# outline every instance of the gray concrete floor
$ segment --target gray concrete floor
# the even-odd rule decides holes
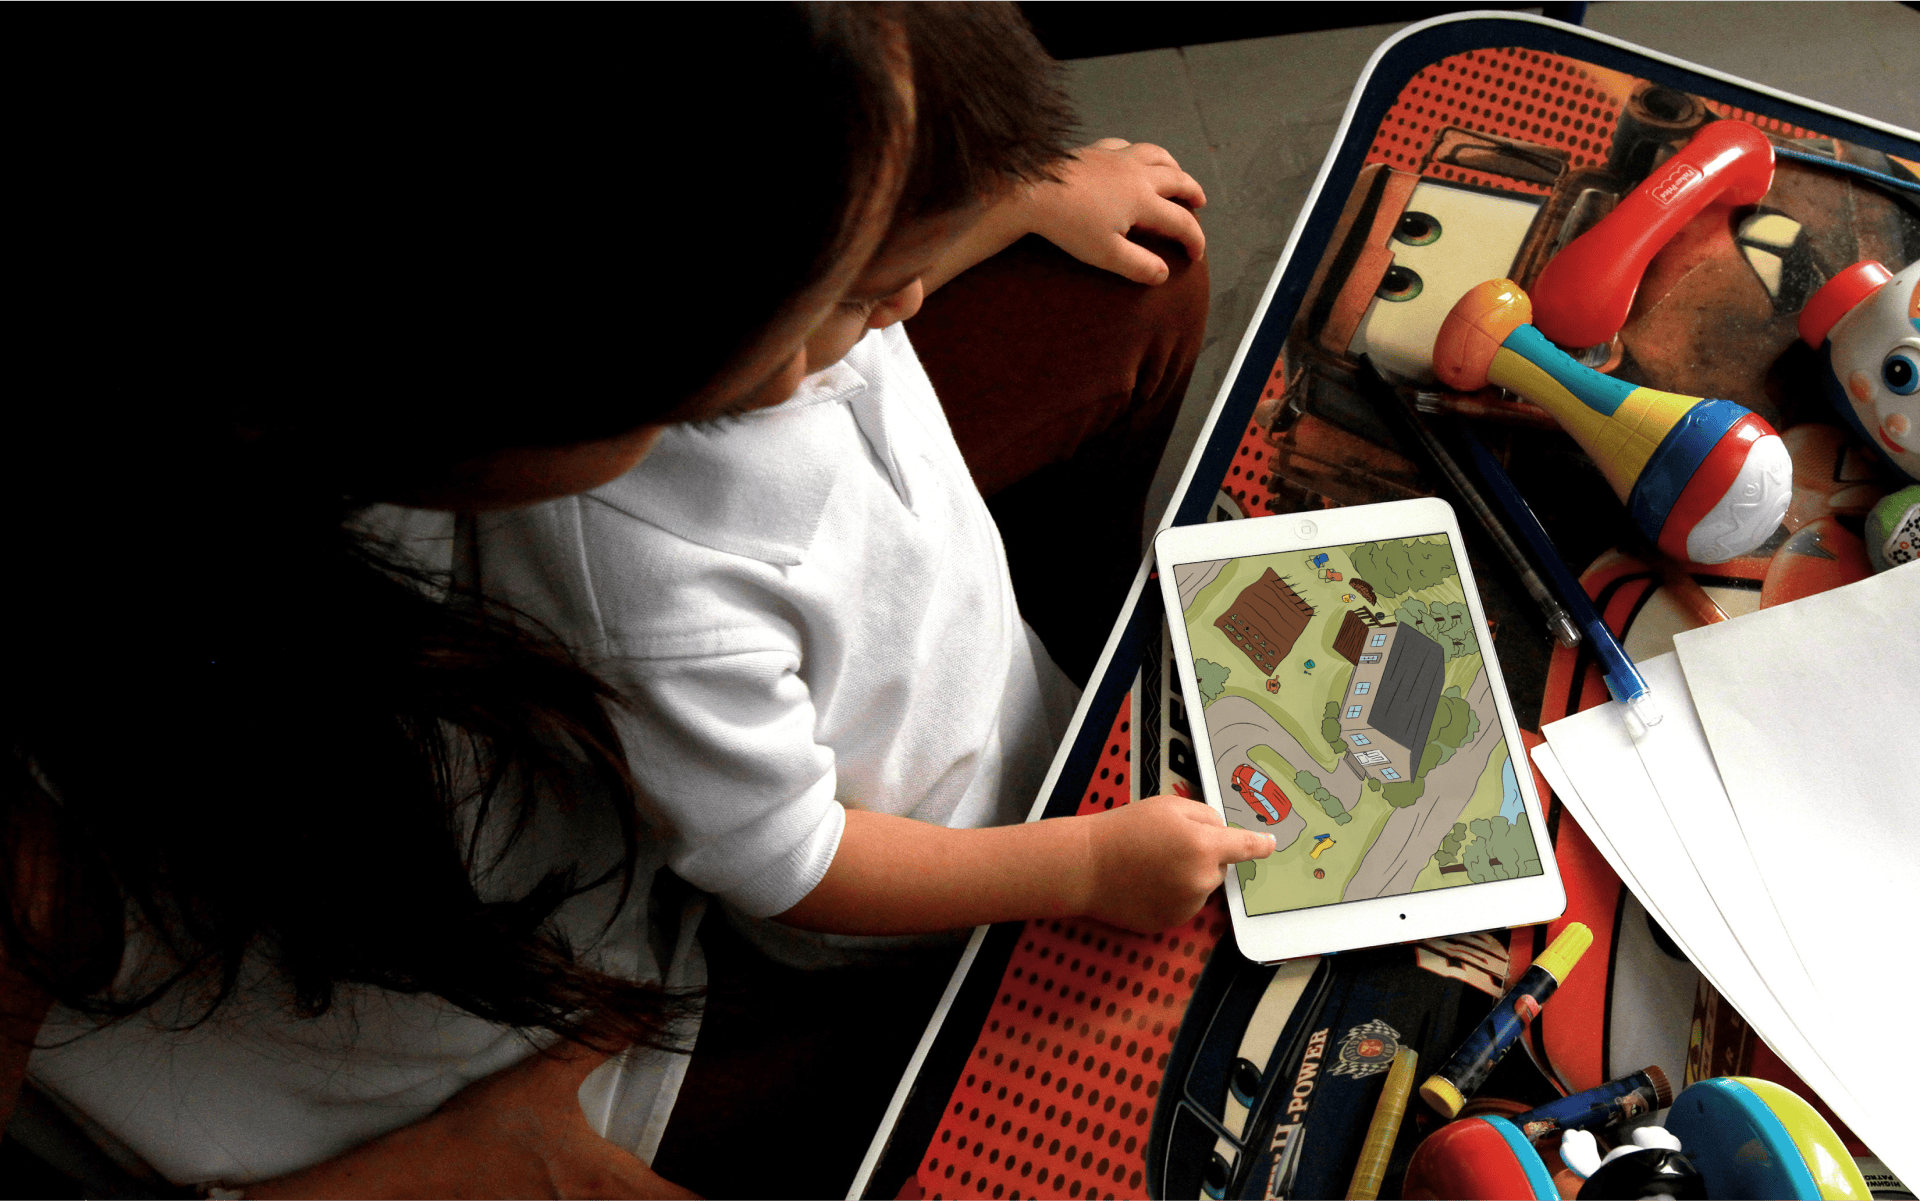
[[[1175,485],[1334,135],[1356,81],[1375,47],[1403,26],[1389,24],[1135,53],[1068,63],[1068,87],[1081,109],[1086,140],[1111,135],[1163,145],[1202,184],[1209,202],[1204,214],[1212,283],[1208,339],[1148,506],[1149,524],[1156,522]],[[1908,129],[1920,128],[1920,13],[1887,0],[1832,3],[1634,2],[1591,4],[1584,26],[1653,50]]]

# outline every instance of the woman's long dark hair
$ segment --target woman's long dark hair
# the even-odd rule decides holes
[[[956,205],[1013,177],[1035,178],[1063,152],[1068,113],[1037,45],[1008,6],[816,4],[680,8],[659,46],[618,48],[571,9],[524,30],[525,10],[463,10],[470,27],[370,52],[337,31],[298,30],[299,62],[274,56],[291,31],[256,29],[250,64],[169,57],[165,79],[135,65],[146,45],[68,65],[86,85],[37,149],[45,252],[27,275],[33,310],[7,480],[16,556],[6,682],[11,781],[0,821],[4,963],[80,1012],[125,1016],[188,984],[191,1021],[233,993],[248,955],[270,960],[298,1013],[323,1014],[347,982],[438,996],[480,1017],[575,1038],[660,1042],[674,1006],[662,992],[590,968],[550,921],[563,901],[596,888],[632,890],[638,841],[633,783],[609,711],[619,700],[538,627],[482,598],[460,595],[358,529],[356,512],[457,461],[503,448],[578,444],[659,420],[731,358],[842,251],[888,146],[908,143],[890,49],[906,29],[924,119],[903,196],[918,212]],[[479,824],[521,833],[544,805],[603,805],[619,843],[603,861],[555,868],[523,895],[489,899],[474,882],[491,864],[468,835]],[[129,933],[151,941],[166,972],[111,988]]]

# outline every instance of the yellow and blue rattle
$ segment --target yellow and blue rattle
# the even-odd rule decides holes
[[[1791,500],[1791,460],[1783,441],[1765,420],[1734,402],[1656,391],[1581,366],[1531,325],[1532,305],[1524,290],[1504,278],[1477,285],[1455,304],[1436,339],[1432,365],[1441,382],[1466,393],[1493,383],[1541,405],[1593,459],[1644,535],[1675,559],[1716,564],[1752,552],[1773,536]]]

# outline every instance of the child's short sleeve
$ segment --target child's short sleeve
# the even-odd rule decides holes
[[[669,865],[686,880],[758,917],[790,909],[813,888],[831,863],[844,824],[833,750],[815,737],[818,718],[802,669],[803,651],[800,629],[778,615],[779,570],[765,563],[688,542],[590,498],[571,498],[485,519],[481,558],[486,590],[554,630],[622,699],[613,717],[642,796],[651,836],[667,841]]]
[[[797,904],[828,870],[850,806],[963,828],[1019,821],[1032,802],[1074,697],[1019,617],[998,534],[909,343],[896,327],[871,333],[843,363],[815,376],[788,402],[717,427],[671,426],[637,469],[592,493],[485,518],[479,535],[482,588],[548,625],[626,699],[619,720],[629,760],[678,874],[754,916],[773,916]]]
[[[814,740],[815,711],[793,652],[768,649],[702,657],[623,662],[610,672],[631,708],[619,721],[635,774],[649,802],[671,825],[669,863],[682,878],[756,916],[772,916],[793,907],[817,885],[833,859],[844,824],[844,808],[837,802],[834,751]]]

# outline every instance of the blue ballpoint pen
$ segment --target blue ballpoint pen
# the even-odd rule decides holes
[[[1540,522],[1498,462],[1471,431],[1460,428],[1482,478],[1537,555],[1560,594],[1562,602],[1586,634],[1590,645],[1600,660],[1609,691],[1627,710],[1629,731],[1636,739],[1661,721],[1663,715],[1646,682],[1592,604],[1585,591],[1562,560]]]

